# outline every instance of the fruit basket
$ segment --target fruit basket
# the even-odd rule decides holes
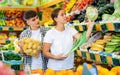
[[[15,53],[11,51],[6,51],[2,52],[2,58],[4,63],[7,64],[14,65],[18,65],[22,64],[22,57],[17,53]]]

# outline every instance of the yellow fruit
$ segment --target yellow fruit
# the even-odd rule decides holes
[[[77,69],[77,71],[82,71],[83,67],[82,65],[79,65]]]
[[[106,75],[118,75],[114,72],[110,71],[105,74]]]
[[[33,44],[32,42],[30,43],[28,43],[28,47],[26,48],[32,48]]]
[[[98,40],[94,43],[101,44],[105,44],[107,42],[104,40]]]
[[[96,43],[93,43],[91,47],[94,47],[102,49],[104,48],[104,46]]]
[[[32,47],[32,49],[37,49],[37,45],[35,43]]]

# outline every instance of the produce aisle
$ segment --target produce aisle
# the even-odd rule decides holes
[[[120,8],[120,0],[0,0],[0,62],[0,75],[25,75],[26,72],[26,75],[61,75],[120,75],[120,70],[119,72],[120,66],[120,12],[119,14]],[[71,49],[69,52],[75,51],[74,70],[63,70],[56,72],[52,69],[48,69],[44,72],[43,70],[39,68],[35,70],[30,70],[29,65],[24,69],[23,68],[23,60],[24,58],[18,53],[20,50],[18,46],[18,38],[21,32],[27,28],[28,27],[24,20],[23,19],[23,15],[25,11],[30,10],[34,10],[38,13],[40,20],[41,24],[49,29],[53,28],[53,22],[51,18],[51,12],[56,8],[61,8],[65,10],[68,22],[66,25],[67,26],[74,28],[82,34],[83,32],[83,36],[80,39],[76,45],[74,45],[74,49]],[[94,27],[91,36],[86,43],[85,41],[84,43],[84,33],[88,28],[88,18],[94,21]],[[39,46],[41,42],[33,40],[29,38],[25,38],[21,40],[25,42],[30,42],[31,44],[36,43],[35,48],[39,50]],[[33,51],[36,53],[30,55],[32,56],[36,57],[37,56],[37,52]],[[30,52],[31,51],[27,51],[24,53],[29,54]],[[86,7],[87,4],[91,3],[92,1],[92,4]]]

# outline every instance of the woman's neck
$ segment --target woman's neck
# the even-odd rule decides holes
[[[55,28],[59,31],[64,31],[65,29],[64,24],[57,24]]]

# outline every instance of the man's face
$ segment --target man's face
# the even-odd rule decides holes
[[[27,19],[27,24],[32,28],[38,28],[40,25],[39,18],[40,17],[36,16],[32,18],[31,17],[28,21]]]

